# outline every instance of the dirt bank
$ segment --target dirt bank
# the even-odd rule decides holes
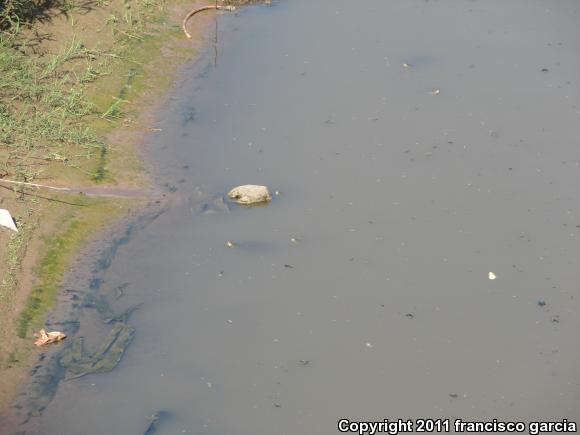
[[[37,351],[33,346],[32,333],[42,326],[46,311],[52,306],[59,291],[59,283],[75,253],[115,218],[126,216],[128,212],[158,198],[160,194],[152,189],[147,164],[139,151],[143,138],[151,130],[156,108],[163,102],[164,92],[173,85],[179,66],[194,58],[202,46],[204,31],[214,12],[196,18],[189,28],[194,37],[188,41],[181,32],[180,24],[185,12],[205,2],[103,1],[84,2],[56,2],[52,8],[42,11],[34,22],[15,32],[5,34],[0,54],[0,68],[7,73],[0,81],[0,178],[57,186],[84,186],[68,193],[18,186],[0,185],[0,207],[8,209],[18,221],[19,233],[0,230],[0,302],[2,306],[0,336],[0,410],[9,404]]]

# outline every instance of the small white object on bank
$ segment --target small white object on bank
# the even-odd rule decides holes
[[[488,276],[489,280],[495,280],[497,277],[494,272],[489,272]]]
[[[272,199],[267,187],[258,185],[244,185],[233,188],[228,194],[228,197],[238,203],[247,205],[268,202]]]
[[[18,232],[18,230],[15,224],[15,222],[11,215],[9,211],[4,209],[0,209],[0,226],[3,226],[12,230],[16,232]]]

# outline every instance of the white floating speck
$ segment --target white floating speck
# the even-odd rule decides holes
[[[497,277],[495,273],[491,272],[489,272],[488,276],[489,280],[495,280]]]
[[[373,344],[369,342],[368,342],[364,345],[368,348],[373,348]]]
[[[438,95],[440,92],[439,88],[434,90],[430,93],[434,96]]]
[[[235,243],[230,241],[227,241],[226,244],[227,247],[231,248],[235,246]]]

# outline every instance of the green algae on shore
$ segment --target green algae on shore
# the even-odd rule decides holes
[[[17,321],[17,335],[21,338],[27,337],[32,327],[40,327],[41,319],[44,314],[53,304],[59,289],[60,281],[72,256],[84,240],[94,231],[102,226],[106,216],[114,216],[120,212],[119,206],[114,200],[90,199],[83,196],[78,196],[78,206],[83,206],[82,212],[69,213],[62,219],[61,225],[65,229],[46,240],[45,251],[36,270],[36,282],[24,308]]]

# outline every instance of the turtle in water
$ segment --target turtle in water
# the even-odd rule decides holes
[[[249,205],[254,204],[265,203],[270,202],[272,198],[266,186],[252,185],[242,185],[234,188],[228,192],[227,196],[231,199],[240,204]]]

